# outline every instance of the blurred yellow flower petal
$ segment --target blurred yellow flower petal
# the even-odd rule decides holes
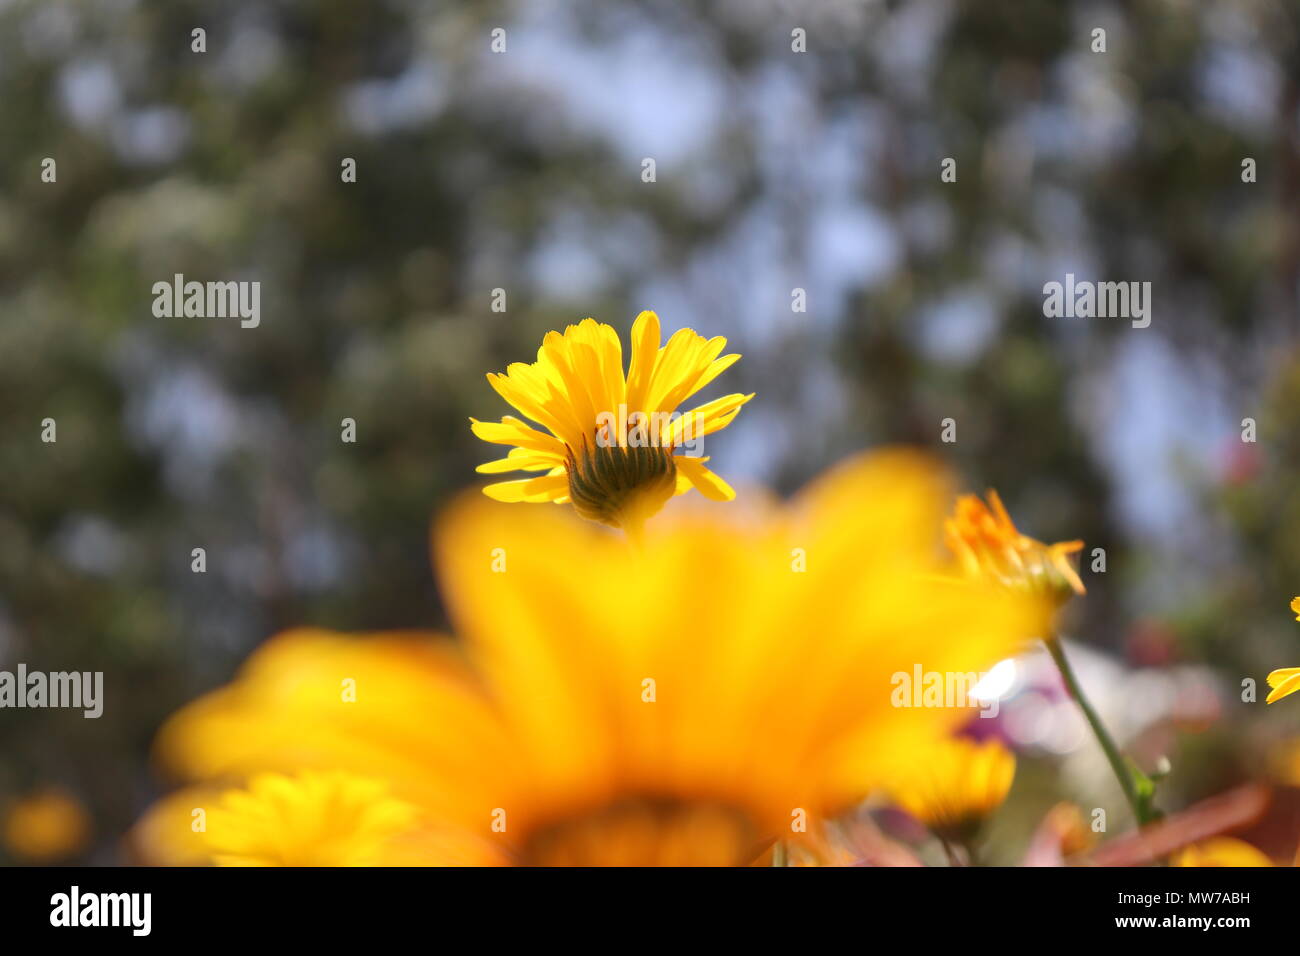
[[[226,790],[208,813],[203,836],[216,864],[226,866],[347,866],[380,865],[386,862],[385,851],[403,832],[414,828],[415,808],[388,795],[386,784],[343,773],[302,772],[293,776],[269,773],[256,775],[245,788]]]
[[[910,453],[883,453],[846,463],[780,510],[701,508],[686,521],[664,521],[639,552],[556,509],[515,509],[474,495],[459,500],[435,526],[432,552],[463,651],[432,635],[343,636],[305,629],[273,638],[254,654],[234,683],[188,706],[169,721],[158,741],[162,760],[191,779],[327,767],[383,781],[433,825],[516,863],[746,863],[775,837],[849,806],[927,748],[940,744],[971,711],[957,707],[895,707],[892,677],[915,668],[965,674],[986,669],[1025,641],[1043,613],[1038,601],[1007,589],[940,579],[934,551],[947,485],[929,462]]]
[[[1241,840],[1229,837],[1214,837],[1187,847],[1176,853],[1170,858],[1170,865],[1178,867],[1270,867],[1274,864],[1267,856],[1253,846]]]
[[[256,808],[260,791],[228,786],[206,785],[183,788],[155,803],[133,829],[128,838],[133,857],[148,864],[169,866],[223,865],[335,865],[428,866],[499,865],[505,861],[492,845],[461,830],[434,827],[421,820],[405,824],[413,806],[388,797],[385,786],[352,789],[354,825],[347,826],[347,816],[335,813],[334,834],[322,826],[310,830],[300,818],[276,824],[274,803]],[[232,795],[243,793],[243,802],[227,807]],[[330,795],[330,787],[316,787],[315,794]],[[294,804],[285,800],[282,809],[290,813]],[[387,830],[385,820],[403,824]],[[267,774],[254,775],[252,787],[263,777]],[[305,802],[312,794],[305,790],[300,799]],[[326,805],[312,811],[321,817]]]
[[[206,813],[226,787],[209,783],[178,789],[153,803],[127,836],[127,850],[133,860],[157,866],[195,866],[211,863],[211,852],[203,830],[206,826]]]
[[[981,744],[966,738],[953,738],[918,755],[918,762],[900,777],[890,789],[898,805],[942,837],[960,841],[970,839],[978,827],[1005,799],[1014,777],[1016,764],[1014,755],[995,738]]]

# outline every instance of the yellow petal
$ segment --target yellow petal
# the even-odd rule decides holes
[[[643,411],[672,411],[677,407],[666,400],[670,394],[681,389],[683,381],[693,381],[699,374],[696,364],[701,353],[710,344],[702,336],[687,327],[674,332],[660,352],[653,375],[644,397]]]
[[[483,490],[488,497],[498,501],[514,503],[523,502],[536,503],[553,501],[558,497],[568,493],[568,478],[566,474],[550,474],[533,478],[502,482],[485,486]]]
[[[309,767],[346,770],[393,782],[395,794],[455,816],[477,817],[483,805],[511,779],[513,759],[459,647],[437,634],[414,632],[354,636],[313,629],[298,629],[272,637],[244,664],[235,683],[196,700],[166,722],[155,745],[158,759],[167,769],[189,779],[219,779],[265,769]],[[452,787],[429,778],[428,766],[445,766],[450,773],[469,775]],[[487,767],[470,769],[489,754],[495,754]],[[474,557],[490,563],[490,550]]]
[[[633,326],[631,338],[632,343],[631,358],[627,381],[627,401],[630,410],[645,410],[645,397],[658,360],[661,334],[660,324],[657,315],[651,311],[644,311],[638,315]]]
[[[511,405],[558,436],[571,435],[574,431],[574,422],[566,415],[567,407],[565,403],[554,401],[551,390],[543,375],[538,375],[528,366],[515,362],[508,368],[506,376],[490,372],[487,377],[490,384]]]
[[[745,395],[737,393],[719,398],[684,413],[673,422],[664,442],[672,447],[682,447],[688,430],[694,440],[716,432],[726,427],[736,417],[740,408],[753,398],[754,394]]]
[[[1267,681],[1270,687],[1274,688],[1265,700],[1270,704],[1300,690],[1300,668],[1287,668],[1274,671],[1268,675]]]
[[[512,416],[505,416],[500,423],[482,422],[471,418],[471,427],[474,434],[481,439],[493,443],[515,445],[519,447],[554,455],[563,459],[565,452],[564,445],[554,437],[532,428]]]
[[[732,501],[735,497],[735,491],[721,478],[707,469],[703,463],[704,459],[682,456],[678,456],[674,458],[679,474],[684,474],[691,484],[707,498],[716,501]]]
[[[715,377],[741,357],[737,354],[722,360],[715,360],[728,341],[721,335],[708,340],[692,332],[695,347],[687,353],[685,366],[675,383],[664,383],[668,386],[656,406],[662,410],[674,410],[687,398],[702,388]]]
[[[519,470],[532,471],[553,469],[558,467],[563,468],[564,461],[556,456],[544,453],[539,453],[520,448],[513,448],[505,458],[484,463],[476,467],[477,472],[487,474],[501,473]]]
[[[1300,674],[1300,667],[1291,667],[1287,668],[1276,669],[1269,674],[1266,680],[1270,687],[1275,688],[1291,677]]]

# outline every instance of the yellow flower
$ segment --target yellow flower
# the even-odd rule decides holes
[[[684,446],[697,447],[703,437],[725,428],[754,395],[728,394],[675,417],[678,406],[741,358],[738,354],[720,355],[727,343],[724,337],[706,339],[688,328],[677,331],[661,348],[658,316],[649,311],[640,313],[632,329],[630,366],[625,377],[620,339],[613,327],[590,318],[544,337],[536,363],[512,363],[504,374],[488,373],[488,380],[502,397],[545,432],[509,415],[497,423],[471,420],[474,434],[485,441],[514,446],[505,458],[483,464],[477,470],[486,474],[518,471],[543,472],[540,476],[496,483],[483,488],[488,497],[507,502],[571,502],[582,517],[626,530],[632,537],[672,497],[696,487],[706,498],[725,502],[735,497],[730,486],[704,466],[709,459],[676,454]]]
[[[1229,837],[1214,837],[1196,844],[1190,845],[1172,856],[1169,865],[1179,867],[1270,867],[1274,864],[1267,856],[1253,846],[1243,841]]]
[[[918,756],[917,764],[902,776],[890,789],[897,804],[943,838],[958,841],[970,839],[984,820],[1004,802],[1014,777],[1016,764],[1014,755],[997,740],[991,739],[981,744],[967,738],[953,738]]]
[[[1273,670],[1267,677],[1267,682],[1272,690],[1266,698],[1266,703],[1270,704],[1295,692],[1300,689],[1300,666]],[[1296,596],[1290,604],[1291,609],[1300,621],[1300,596]]]
[[[1035,601],[1005,589],[937,578],[932,542],[941,522],[944,487],[928,462],[902,452],[877,455],[836,469],[784,510],[703,509],[688,521],[669,520],[640,553],[557,509],[512,509],[474,495],[458,501],[435,527],[433,551],[460,643],[429,634],[389,634],[360,638],[303,629],[271,639],[251,657],[234,683],[189,705],[164,726],[157,748],[165,765],[196,782],[270,769],[334,768],[382,780],[446,833],[428,861],[557,864],[740,864],[752,861],[766,844],[849,806],[970,716],[965,708],[893,706],[894,676],[918,665],[937,672],[979,672],[1018,647],[1042,612]],[[174,861],[184,828],[146,823],[139,830],[145,855],[158,862]]]
[[[1052,807],[1043,823],[1056,838],[1062,857],[1068,857],[1082,853],[1091,848],[1097,842],[1096,834],[1089,826],[1080,808],[1073,803],[1061,802]]]
[[[89,836],[90,821],[80,803],[68,793],[58,788],[46,788],[30,793],[10,807],[4,819],[3,836],[5,846],[16,856],[35,862],[45,862],[66,858],[74,854],[84,846]]]
[[[342,773],[304,772],[295,776],[267,773],[254,776],[246,788],[227,790],[207,815],[205,839],[215,864],[227,866],[373,866],[385,862],[384,855],[392,839],[413,827],[414,807],[388,796],[386,784]]]
[[[988,506],[975,495],[963,495],[957,501],[954,513],[945,524],[945,540],[969,576],[988,578],[1001,584],[1047,594],[1059,603],[1073,594],[1083,595],[1086,591],[1070,557],[1082,549],[1084,542],[1077,540],[1048,545],[1019,533],[995,490],[987,492]]]

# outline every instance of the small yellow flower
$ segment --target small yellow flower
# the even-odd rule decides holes
[[[264,772],[253,777],[246,789],[226,790],[206,818],[206,842],[215,864],[225,866],[351,866],[382,865],[389,841],[410,828],[415,814],[412,806],[388,796],[386,784],[342,773],[305,772],[295,776]]]
[[[1080,540],[1046,544],[1022,534],[1016,528],[996,491],[990,490],[987,495],[989,506],[974,495],[962,495],[957,501],[955,511],[945,524],[945,540],[969,576],[991,579],[1001,584],[1047,594],[1060,604],[1072,594],[1082,595],[1087,592],[1070,558],[1084,547]]]
[[[1300,666],[1273,670],[1267,677],[1267,683],[1272,689],[1265,702],[1269,704],[1300,690]],[[1296,596],[1290,604],[1291,609],[1297,616],[1297,620],[1300,621],[1300,596]]]
[[[88,816],[79,802],[65,791],[55,788],[46,788],[31,793],[14,804],[8,811],[4,820],[3,833],[4,844],[14,855],[30,861],[45,862],[66,858],[74,854],[84,846],[89,835],[90,825]]]
[[[1270,867],[1274,864],[1266,855],[1253,846],[1243,841],[1229,837],[1215,837],[1186,847],[1170,858],[1170,865],[1177,867]]]
[[[1016,764],[1014,755],[997,740],[991,739],[981,744],[967,738],[952,738],[925,752],[918,764],[891,788],[896,803],[944,839],[963,841],[972,837],[980,825],[1005,799],[1014,777]]]
[[[639,314],[632,329],[630,365],[625,377],[620,339],[614,328],[590,318],[544,337],[536,363],[512,363],[504,374],[488,373],[488,381],[505,400],[545,430],[538,429],[511,415],[496,423],[471,419],[473,433],[483,441],[514,446],[505,458],[479,465],[481,473],[542,472],[540,476],[495,483],[483,489],[489,497],[506,502],[570,502],[582,517],[623,529],[633,536],[672,497],[696,487],[706,498],[725,502],[734,498],[732,487],[705,467],[708,458],[680,455],[676,451],[728,426],[752,395],[729,394],[677,416],[677,407],[741,358],[738,354],[720,355],[727,343],[724,337],[706,339],[688,328],[677,331],[661,348],[659,319],[652,311]]]
[[[1052,806],[1043,823],[1056,838],[1063,857],[1068,857],[1082,853],[1091,848],[1097,841],[1096,833],[1090,828],[1080,808],[1075,804],[1068,802],[1062,802]]]

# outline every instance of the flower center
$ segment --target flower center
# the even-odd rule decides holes
[[[755,830],[746,814],[731,807],[710,803],[693,803],[667,799],[625,799],[585,814],[542,827],[530,836],[522,851],[522,864],[536,866],[735,866],[750,863],[759,853]]]
[[[585,444],[578,454],[570,447],[566,464],[570,498],[577,512],[585,518],[632,532],[638,530],[645,520],[657,512],[675,494],[677,471],[670,447],[648,445],[636,446]]]

